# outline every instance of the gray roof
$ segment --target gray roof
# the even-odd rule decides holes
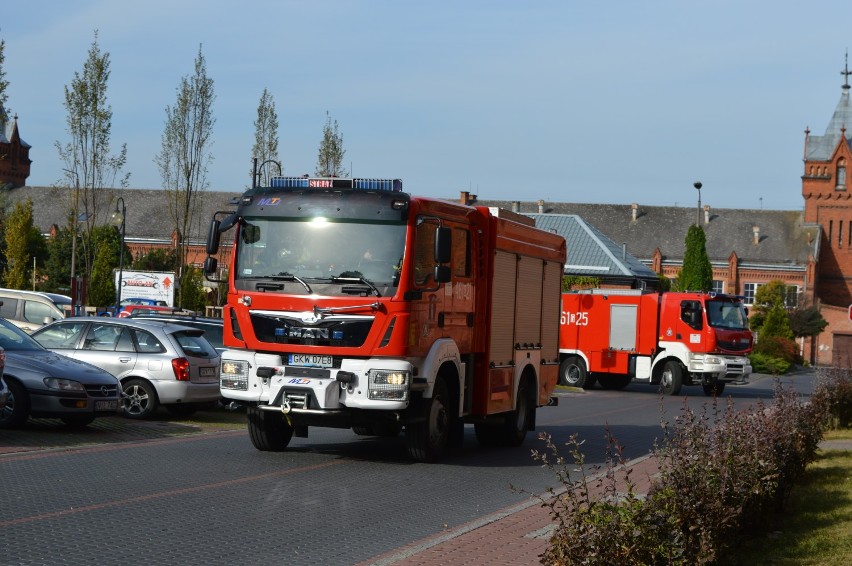
[[[17,125],[17,116],[11,122],[3,117],[7,114],[6,113],[1,103],[0,106],[0,143],[10,143]],[[20,145],[26,148],[32,147],[22,139],[19,137]]]
[[[844,85],[840,100],[829,123],[823,136],[808,136],[807,142],[806,159],[816,161],[830,161],[837,146],[843,137],[843,131],[845,128],[846,136],[845,140],[848,145],[852,136],[852,106],[850,106],[850,94],[848,85]]]

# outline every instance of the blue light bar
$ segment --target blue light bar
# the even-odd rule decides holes
[[[302,188],[307,189],[311,188],[322,189],[344,189],[367,190],[398,192],[402,191],[402,181],[399,179],[367,179],[319,178],[297,177],[271,177],[270,182],[270,188]]]

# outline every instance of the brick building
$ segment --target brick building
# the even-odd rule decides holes
[[[17,115],[9,122],[5,109],[0,103],[0,190],[23,187],[30,172],[31,161],[29,157],[30,145],[23,141],[20,137],[17,124]]]

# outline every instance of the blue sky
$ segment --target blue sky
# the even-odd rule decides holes
[[[54,144],[67,142],[64,88],[82,68],[95,34],[112,61],[107,97],[113,109],[112,147],[127,143],[132,188],[161,188],[161,180],[153,158],[160,149],[166,107],[173,105],[181,78],[190,74],[200,45],[216,92],[210,190],[241,191],[250,184],[251,151],[258,100],[265,87],[273,94],[279,121],[280,155],[286,174],[314,173],[326,113],[338,121],[346,150],[345,165],[358,177],[402,177],[407,193],[455,199],[463,189],[488,199],[696,206],[695,180],[702,181],[701,202],[717,208],[802,209],[801,182],[805,127],[822,136],[840,97],[845,53],[849,47],[852,1],[753,1],[460,1],[342,0],[225,2],[217,0],[32,0],[4,4],[0,18],[0,36],[5,42],[8,107],[19,116],[20,135],[32,146],[30,186],[59,183],[64,172]]]

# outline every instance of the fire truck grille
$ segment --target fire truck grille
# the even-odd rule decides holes
[[[721,341],[717,342],[718,346],[722,349],[728,351],[743,351],[748,349],[750,345],[748,341],[744,340],[738,341]]]
[[[282,317],[274,317],[252,314],[251,319],[254,331],[258,341],[275,344],[308,345],[316,346],[359,347],[363,345],[372,325],[373,320],[322,320],[312,324],[306,324],[299,320]]]

